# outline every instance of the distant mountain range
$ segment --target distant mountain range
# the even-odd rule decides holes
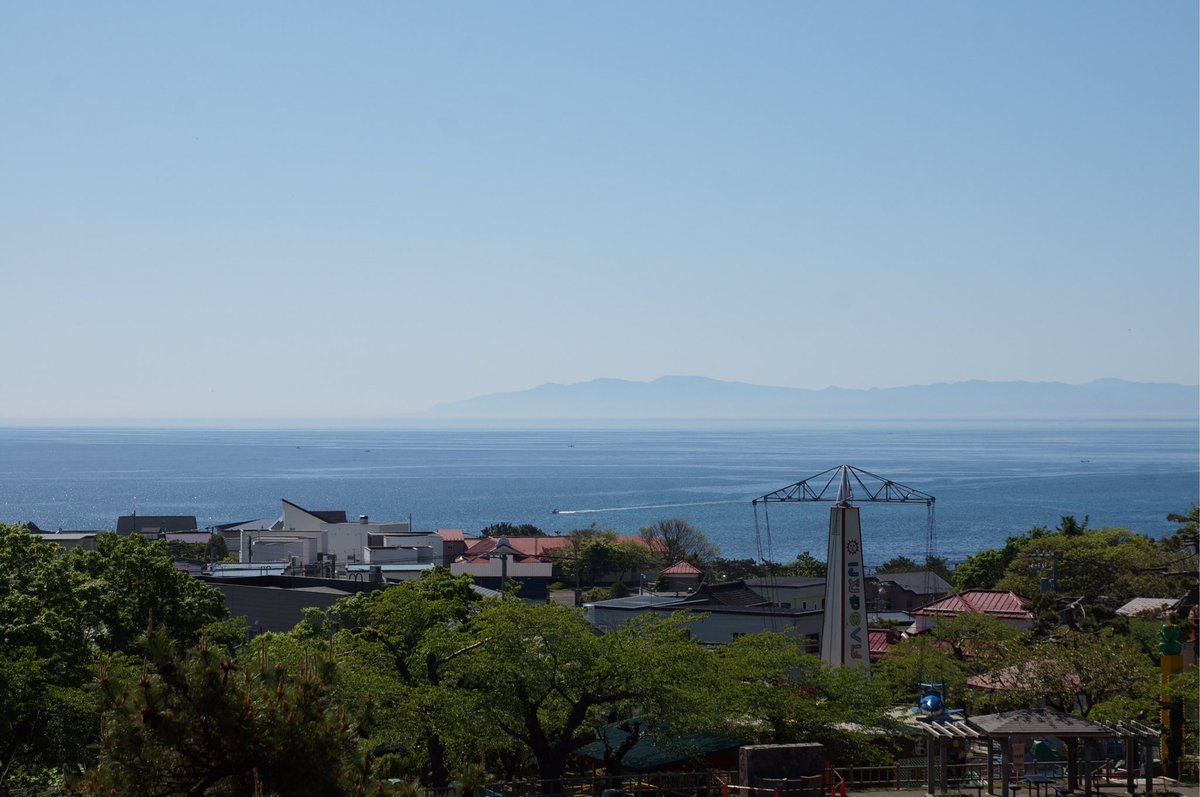
[[[608,379],[572,384],[544,384],[524,391],[492,394],[435,405],[424,415],[439,418],[513,419],[1055,419],[1197,419],[1200,415],[1200,387],[1159,383],[1141,383],[1105,378],[1081,385],[1052,382],[997,382],[977,380],[893,388],[861,389],[828,388],[816,390],[756,385],[694,376],[666,376],[648,382]]]

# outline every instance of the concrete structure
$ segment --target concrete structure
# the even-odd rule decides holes
[[[873,612],[906,611],[926,605],[947,595],[952,591],[952,586],[934,572],[921,571],[919,572],[876,574],[866,577],[866,599],[869,610]]]
[[[118,517],[116,533],[122,536],[128,536],[132,534],[140,534],[144,536],[157,537],[162,533],[195,531],[198,527],[196,516],[166,516],[138,515],[135,511],[132,515]]]
[[[766,598],[774,605],[786,609],[796,609],[804,611],[824,609],[826,579],[805,577],[766,577],[745,580],[746,585]]]
[[[434,565],[443,563],[443,538],[435,533],[413,533],[407,522],[389,523],[373,523],[363,514],[356,523],[345,521],[345,512],[312,512],[284,499],[281,518],[264,528],[261,520],[237,525],[240,563],[247,564],[286,562],[295,570],[315,570],[330,576],[351,564],[412,565]],[[234,526],[222,531],[234,530]]]
[[[857,667],[869,667],[869,644],[866,611],[862,543],[859,508],[848,504],[848,490],[844,488],[846,496],[839,492],[839,502],[830,509],[830,518],[827,565],[829,575],[826,584],[823,621],[821,635],[821,659],[830,666]]]
[[[79,548],[88,551],[96,551],[96,537],[100,534],[106,532],[87,531],[89,532],[61,532],[57,533],[41,532],[36,532],[32,535],[46,542],[54,543],[65,549]]]
[[[743,635],[766,631],[792,633],[805,640],[812,652],[816,652],[820,633],[822,612],[818,610],[801,611],[778,608],[746,586],[744,582],[732,582],[724,584],[703,586],[692,594],[646,594],[584,604],[588,620],[601,631],[608,632],[616,630],[635,617],[645,614],[667,616],[680,611],[693,613],[696,619],[689,627],[693,637],[704,644],[726,644]]]
[[[867,502],[874,504],[924,504],[927,510],[928,526],[927,548],[932,551],[934,497],[850,465],[841,465],[757,498],[752,502],[756,510],[760,504],[795,502],[833,502],[830,509],[825,590],[821,634],[821,658],[828,666],[869,667],[870,659],[867,622],[868,608],[866,601],[864,556],[859,509],[854,503]],[[768,539],[770,534],[768,517],[767,527]]]

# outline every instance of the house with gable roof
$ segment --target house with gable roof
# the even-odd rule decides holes
[[[978,589],[965,591],[950,595],[922,606],[912,612],[915,621],[912,632],[919,634],[935,626],[939,620],[956,617],[965,613],[983,614],[997,619],[1021,630],[1028,630],[1033,627],[1034,616],[1030,608],[1032,600],[1011,591]]]

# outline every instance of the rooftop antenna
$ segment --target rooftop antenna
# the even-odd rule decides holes
[[[831,503],[824,609],[820,647],[821,659],[832,666],[869,667],[869,649],[864,564],[858,503],[923,504],[927,507],[926,565],[933,556],[934,534],[934,496],[850,465],[842,464],[753,500],[757,541],[761,557],[762,544],[758,529],[758,506],[762,503],[766,519],[768,553],[771,547],[768,505],[772,503]]]

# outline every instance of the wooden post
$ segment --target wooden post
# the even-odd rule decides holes
[[[933,735],[929,735],[929,743],[925,748],[925,791],[932,795],[936,790],[935,780],[937,779],[934,773],[934,756],[937,755],[937,737]]]
[[[940,770],[939,777],[939,793],[943,794],[947,794],[948,758],[948,750],[949,742],[942,742],[939,746],[939,766]]]
[[[1084,739],[1084,762],[1085,796],[1090,797],[1093,793],[1093,772],[1091,764],[1092,760],[1092,745],[1090,739]]]
[[[1138,744],[1136,739],[1132,737],[1126,737],[1124,741],[1125,743],[1125,753],[1126,783],[1127,791],[1131,796],[1136,792],[1135,767],[1138,760]]]
[[[1078,745],[1078,738],[1069,738],[1067,741],[1068,777],[1068,790],[1073,793],[1078,790],[1078,767],[1077,763]]]
[[[1010,772],[1012,764],[1012,755],[1009,737],[1003,737],[1001,744],[1001,797],[1010,797]]]
[[[1143,756],[1142,765],[1145,776],[1146,788],[1147,795],[1153,794],[1153,741],[1147,740],[1143,748]]]
[[[989,794],[994,794],[994,768],[995,770],[993,751],[992,739],[989,735],[987,738],[987,784]]]

